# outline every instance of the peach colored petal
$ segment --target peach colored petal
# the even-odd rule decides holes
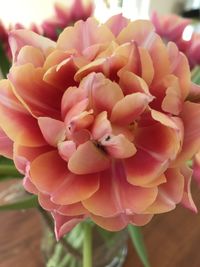
[[[39,117],[38,119],[38,123],[41,131],[46,142],[52,146],[57,146],[58,143],[64,141],[64,140],[66,136],[66,131],[65,124],[61,121],[57,120],[47,117]]]
[[[154,28],[152,24],[149,21],[145,20],[137,20],[129,23],[120,33],[117,38],[118,43],[121,44],[132,41],[136,41],[137,44],[141,46],[147,46],[147,45],[151,40],[152,36],[154,33]]]
[[[127,26],[129,22],[129,19],[126,18],[121,15],[123,14],[118,14],[113,16],[107,21],[106,21],[105,25],[110,29],[115,36],[117,36],[121,31],[121,30]]]
[[[73,173],[82,175],[87,174],[99,172],[104,170],[108,168],[110,164],[110,160],[103,150],[96,145],[90,141],[88,141],[85,143],[78,146],[77,150],[73,154],[69,160],[68,165],[69,170]]]
[[[126,64],[127,60],[122,56],[119,54],[118,56],[115,52],[113,55],[109,55],[105,57],[96,59],[90,63],[80,68],[76,73],[74,77],[75,81],[79,82],[85,77],[89,74],[93,72],[97,73],[99,72],[103,73],[106,77],[113,81],[118,79],[117,74],[118,71]]]
[[[84,99],[79,102],[78,102],[72,106],[72,107],[68,112],[65,117],[64,120],[67,125],[71,123],[73,119],[77,117],[86,111],[87,113],[86,109],[88,108],[89,104],[89,100],[90,99],[86,98]]]
[[[74,62],[72,55],[71,57],[67,58],[57,65],[55,65],[47,70],[47,71],[44,75],[44,81],[55,87],[60,89],[63,91],[64,91],[70,86],[76,85],[76,83],[74,80],[74,76],[78,68]],[[67,76],[66,74],[67,72]]]
[[[128,222],[124,215],[120,215],[113,217],[107,218],[99,216],[92,214],[90,216],[95,223],[104,229],[108,230],[109,231],[119,231],[123,229],[127,226]]]
[[[71,108],[76,104],[87,98],[87,94],[88,95],[86,90],[80,90],[80,88],[74,87],[69,87],[65,92],[63,95],[61,104],[61,108],[62,118],[64,119]]]
[[[177,166],[190,159],[199,151],[200,147],[200,137],[199,133],[200,129],[200,119],[199,121],[200,113],[200,104],[187,101],[187,102],[184,103],[183,108],[181,115],[183,121],[184,127],[184,137],[182,149],[175,162],[174,161],[174,166]]]
[[[101,173],[100,187],[99,190],[90,197],[82,202],[85,208],[91,212],[92,214],[104,217],[112,217],[117,215],[123,213],[128,215],[136,213],[140,213],[153,203],[157,195],[157,188],[145,188],[134,186],[130,184],[126,181],[126,174],[125,176],[123,165],[118,162],[113,163],[112,169]]]
[[[99,174],[80,175],[76,175],[71,173],[69,173],[65,178],[64,182],[57,188],[51,196],[51,199],[54,203],[62,205],[67,205],[76,203],[84,200],[91,197],[98,189],[99,187]]]
[[[133,215],[129,216],[125,216],[124,214],[119,215],[115,217],[106,218],[98,216],[92,214],[91,217],[94,222],[101,227],[109,231],[119,231],[126,227],[129,223],[132,224],[139,226],[142,226],[146,224],[152,219],[153,215],[145,214],[138,215],[138,214]]]
[[[48,211],[53,211],[58,209],[59,207],[59,205],[57,205],[50,200],[50,195],[46,194],[40,192],[38,195],[38,199],[39,203],[43,209],[47,210]]]
[[[56,43],[47,38],[28,30],[25,30],[21,29],[23,30],[19,30],[11,31],[9,34],[9,43],[11,48],[13,60],[15,61],[20,51],[20,49],[26,45],[29,45],[39,49],[46,55],[55,47]]]
[[[80,21],[75,23],[74,27],[67,27],[60,35],[57,42],[57,48],[65,51],[69,49],[75,48],[79,53],[83,53],[84,49],[92,45],[99,43],[104,43],[108,44],[110,42],[114,39],[114,35],[112,33],[105,25],[101,25],[99,26],[97,22],[94,18],[90,18],[85,21],[86,22]],[[65,40],[70,40],[70,42],[69,42]]]
[[[43,54],[41,50],[35,47],[26,45],[27,46],[23,46],[19,52],[18,56],[17,57],[16,63],[17,65],[21,65],[29,63],[31,63],[35,66],[33,67],[42,67],[45,59]]]
[[[31,63],[20,66],[12,67],[9,74],[9,79],[13,84],[13,90],[18,98],[29,110],[35,117],[42,116],[50,116],[54,118],[59,118],[59,112],[61,97],[61,93],[53,87],[43,81],[43,71],[40,67],[36,69]]]
[[[87,214],[88,212],[83,206],[81,202],[78,202],[78,203],[67,205],[63,205],[58,208],[57,211],[59,214],[67,216],[75,216]]]
[[[153,62],[149,53],[147,50],[141,47],[138,47],[139,51],[141,66],[141,76],[147,84],[148,85],[150,85],[152,83],[154,76],[155,70],[154,72]]]
[[[120,71],[118,74],[120,78],[119,83],[119,84],[123,91],[124,95],[128,95],[134,93],[139,93],[137,92],[148,94],[146,95],[150,95],[148,86],[147,85],[144,80],[140,77],[129,71]]]
[[[166,112],[176,115],[178,115],[181,111],[183,103],[180,89],[179,82],[178,78],[173,75],[169,75],[168,78],[167,83],[169,83],[168,85],[165,93],[166,95],[163,100],[162,103],[162,109]]]
[[[148,153],[139,149],[138,149],[135,155],[132,157],[124,160],[124,164],[128,182],[134,185],[148,187],[148,184],[153,182],[151,181],[156,181],[157,178],[160,178],[160,176],[167,168],[168,164],[166,161],[162,162],[153,157]]]
[[[172,73],[178,77],[181,89],[182,97],[184,99],[188,96],[190,87],[190,70],[188,61],[185,55],[179,51],[175,43],[169,42],[168,45],[168,50],[170,62],[170,69]]]
[[[103,138],[99,140],[101,144],[107,152],[108,154],[114,158],[128,158],[134,155],[136,152],[137,151],[135,145],[131,142],[122,134],[116,135],[118,136],[108,135],[108,134],[103,137]]]
[[[178,138],[176,130],[167,127],[159,123],[155,123],[150,126],[137,128],[135,131],[135,137],[134,142],[136,146],[146,151],[154,157],[161,161],[164,161],[168,159],[172,159],[172,161],[176,157],[178,152],[179,152],[182,141]]]
[[[191,210],[196,213],[198,212],[197,208],[193,200],[191,193],[191,187],[192,171],[188,166],[184,165],[181,168],[181,172],[184,177],[184,191],[183,196],[181,202],[182,205],[187,208]]]
[[[30,171],[30,178],[33,183],[37,188],[41,192],[50,194],[53,192],[63,183],[69,172],[67,168],[66,162],[61,159],[57,152],[58,151],[52,151],[40,155],[35,159],[32,161]]]
[[[109,116],[112,109],[116,102],[122,99],[123,98],[123,94],[121,89],[117,83],[113,82],[106,78],[103,74],[99,73],[92,73],[83,79],[80,86],[85,90],[88,92],[88,96],[90,101],[90,108],[95,111],[94,112],[95,114],[103,111],[107,111]]]
[[[6,134],[3,130],[3,129],[0,128],[0,155],[3,155],[4,157],[11,158],[13,157],[13,142]]]
[[[65,161],[69,161],[70,158],[76,150],[76,145],[74,141],[70,141],[71,140],[67,141],[61,142],[58,144],[58,150],[59,154]]]
[[[52,215],[54,219],[55,227],[55,233],[57,241],[59,241],[59,239],[71,230],[79,223],[84,220],[84,217],[82,216],[66,216],[62,215],[57,212],[52,212]]]
[[[161,184],[158,188],[158,195],[154,203],[149,207],[148,208],[146,212],[149,213],[154,213],[154,214],[166,212],[171,210],[175,208],[177,203],[180,203],[181,200],[183,195],[184,183],[184,178],[179,169],[173,168],[169,168],[165,173],[167,179],[167,183]]]
[[[194,158],[193,163],[193,177],[198,184],[199,186],[200,184],[200,152],[198,151]]]
[[[115,104],[112,110],[111,116],[111,120],[112,122],[120,125],[129,124],[133,122],[141,113],[143,113],[146,108],[147,108],[148,104],[152,99],[152,97],[142,93],[134,93],[126,96]]]
[[[32,194],[38,194],[38,191],[34,184],[31,182],[29,175],[29,173],[27,173],[24,178],[23,181],[23,185],[26,191]]]
[[[31,116],[19,101],[12,92],[11,86],[9,80],[1,80],[0,83],[0,122],[3,130],[10,139],[19,144],[27,146],[40,146],[45,144],[45,140],[43,138],[37,125],[37,121]]]
[[[104,111],[102,112],[96,116],[95,120],[92,127],[92,136],[94,140],[99,140],[99,139],[107,134],[111,134],[112,132],[112,127],[110,122],[107,118],[107,113],[108,112]]]
[[[141,68],[141,60],[139,51],[139,47],[138,47],[136,42],[135,41],[131,41],[131,42],[126,43],[117,47],[113,53],[115,55],[121,56],[122,60],[124,58],[123,62],[124,61],[125,61],[123,65],[121,66],[123,66],[118,73],[119,76],[119,72],[124,71],[129,71],[139,76],[141,76],[142,69]]]

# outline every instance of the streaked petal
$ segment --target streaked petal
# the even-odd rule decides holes
[[[157,195],[157,188],[145,188],[134,186],[128,183],[126,179],[126,175],[124,171],[123,163],[117,162],[113,164],[112,168],[107,171],[101,173],[101,177],[99,190],[95,193],[89,198],[83,201],[83,205],[93,214],[104,217],[112,217],[118,214],[123,213],[129,215],[136,213],[140,213],[153,203]]]
[[[65,179],[63,183],[62,183],[60,187],[57,188],[51,196],[51,200],[55,203],[57,204],[64,205],[73,204],[84,200],[90,197],[98,190],[99,186],[99,174],[81,175],[77,175],[70,173],[65,177]]]
[[[15,142],[21,145],[28,146],[40,146],[45,144],[45,141],[42,136],[37,124],[37,120],[32,117],[15,96],[12,91],[11,85],[8,80],[1,80],[0,83],[0,120],[1,126],[8,137]]]
[[[148,153],[142,150],[138,149],[135,155],[132,157],[124,160],[124,164],[128,182],[134,185],[148,187],[148,184],[155,180],[155,182],[157,178],[160,178],[160,176],[166,169],[168,165],[169,164],[165,161],[162,162],[158,160],[154,157],[152,156]]]
[[[40,68],[35,68],[31,63],[20,66],[15,66],[11,68],[9,75],[9,80],[14,84],[13,89],[16,95],[20,100],[30,111],[33,115],[37,117],[42,116],[50,116],[54,118],[59,118],[59,112],[61,97],[61,93],[53,87],[43,81],[43,70]]]

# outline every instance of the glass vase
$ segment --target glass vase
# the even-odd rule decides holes
[[[56,241],[54,233],[46,223],[43,223],[44,227],[44,231],[42,240],[41,245],[41,249],[46,263],[45,267],[82,267],[82,250],[84,237],[83,226],[83,222],[78,225],[63,238],[58,242]],[[122,267],[126,257],[127,253],[127,244],[128,234],[126,230],[121,231],[116,233],[106,231],[96,225],[92,224],[92,245],[93,267]]]

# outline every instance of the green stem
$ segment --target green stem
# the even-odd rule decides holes
[[[92,225],[90,223],[86,222],[84,224],[84,233],[83,250],[83,267],[92,267]]]

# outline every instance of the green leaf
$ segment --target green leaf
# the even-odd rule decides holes
[[[150,263],[149,262],[148,257],[145,246],[143,239],[143,237],[139,227],[131,225],[128,225],[128,230],[132,241],[136,251],[140,259],[144,266],[145,267],[151,267]]]
[[[196,84],[200,85],[200,66],[196,66],[192,71],[191,76],[192,83],[193,82]]]
[[[25,191],[23,185],[22,180],[6,180],[0,184],[1,185],[0,196],[0,211],[11,210],[22,210],[37,207],[38,203],[37,196],[33,195],[31,195]]]
[[[6,78],[10,68],[10,63],[7,57],[1,42],[0,43],[0,68],[4,78]]]

